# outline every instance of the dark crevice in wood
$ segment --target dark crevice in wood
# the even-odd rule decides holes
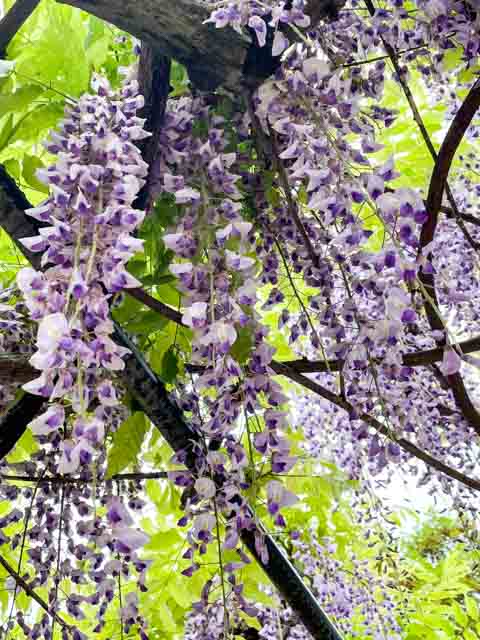
[[[93,14],[115,25],[136,37],[166,57],[177,60],[187,68],[192,84],[201,90],[210,91],[222,85],[236,93],[242,83],[253,87],[275,71],[277,63],[271,56],[271,49],[256,46],[256,36],[249,35],[246,28],[241,34],[229,27],[218,29],[211,23],[205,23],[211,11],[203,0],[116,0],[57,0]],[[321,19],[334,19],[346,0],[313,0],[308,5],[313,24],[317,24]]]
[[[148,172],[144,185],[140,191],[134,204],[137,209],[148,210],[152,204],[150,196],[154,177],[152,173],[155,168],[155,160],[158,153],[160,136],[164,120],[167,102],[170,89],[170,76],[171,60],[147,45],[143,45],[141,51],[138,75],[139,79],[140,93],[145,99],[145,105],[138,116],[146,119],[144,128],[153,135],[140,142],[139,146],[144,160],[148,165]]]

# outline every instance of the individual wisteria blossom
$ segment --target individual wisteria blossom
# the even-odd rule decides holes
[[[446,375],[452,375],[456,373],[460,370],[461,364],[461,360],[460,356],[456,353],[454,349],[450,348],[445,348],[444,353],[442,364],[442,372]]]

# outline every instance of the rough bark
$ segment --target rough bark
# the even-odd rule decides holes
[[[245,63],[252,60],[252,49],[257,49],[255,40],[247,33],[241,34],[230,28],[216,29],[212,23],[205,24],[205,20],[209,17],[210,11],[206,2],[200,0],[59,0],[58,1],[79,8],[111,23],[138,38],[165,56],[179,61],[187,68],[192,83],[201,90],[212,90],[221,85],[238,92],[240,83],[248,81],[251,85],[255,78],[245,78]],[[314,0],[310,2],[312,22],[317,23],[320,19],[334,17],[345,0]],[[257,54],[262,57],[265,52],[258,48]]]
[[[14,181],[8,174],[2,165],[0,165],[0,200],[1,226],[35,268],[38,268],[40,263],[40,257],[38,253],[34,253],[26,249],[19,241],[19,239],[36,235],[38,232],[38,226],[35,220],[25,215],[25,210],[31,207],[30,203],[19,189]]]
[[[166,56],[177,60],[187,67],[191,80],[200,88],[210,91],[222,83],[234,87],[239,83],[242,73],[242,68],[249,46],[249,37],[238,34],[230,28],[217,30],[213,24],[203,24],[209,14],[206,4],[199,0],[62,0],[61,2],[77,7],[111,23],[141,40]]]
[[[28,423],[35,418],[40,411],[45,401],[43,397],[31,395],[25,392],[7,411],[0,419],[0,461],[10,453],[26,430]]]
[[[170,90],[170,78],[171,60],[143,43],[140,57],[138,75],[141,95],[145,97],[145,105],[139,116],[147,119],[143,128],[152,133],[151,137],[144,139],[139,145],[144,160],[149,166],[148,174],[145,182],[134,204],[136,208],[149,210],[151,202],[151,190],[155,165],[155,160],[159,151],[159,141],[164,119],[168,97]]]

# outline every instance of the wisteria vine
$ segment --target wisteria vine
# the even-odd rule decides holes
[[[148,562],[140,551],[149,538],[137,525],[143,502],[134,483],[118,492],[106,477],[106,450],[127,412],[120,373],[128,351],[114,341],[111,305],[118,293],[142,285],[128,272],[127,263],[144,245],[137,235],[146,214],[133,206],[149,172],[150,199],[176,206],[177,217],[162,239],[175,258],[170,266],[182,298],[179,323],[191,329],[190,376],[177,380],[178,402],[195,434],[195,465],[185,469],[186,452],[176,450],[168,478],[183,491],[181,527],[186,527],[183,576],[192,577],[212,547],[218,556],[218,572],[207,582],[185,625],[185,639],[226,638],[242,629],[247,618],[257,618],[258,638],[307,638],[309,634],[285,602],[273,609],[250,601],[242,583],[242,570],[251,562],[242,545],[242,534],[254,530],[256,552],[264,564],[269,559],[261,524],[264,519],[292,549],[299,569],[325,610],[354,638],[353,620],[361,619],[367,638],[402,638],[394,601],[366,564],[352,556],[355,582],[334,556],[335,544],[312,531],[296,532],[288,523],[288,507],[303,502],[289,487],[287,475],[307,458],[315,463],[331,461],[360,486],[374,476],[388,477],[398,465],[406,466],[434,491],[440,486],[459,508],[472,508],[475,480],[462,487],[461,477],[477,477],[480,418],[476,380],[479,361],[461,350],[460,341],[473,338],[478,317],[477,277],[479,236],[477,166],[473,157],[456,176],[444,176],[443,216],[426,242],[433,214],[428,193],[400,185],[394,157],[378,162],[379,135],[396,121],[396,111],[380,106],[390,65],[434,160],[438,159],[407,83],[413,72],[446,102],[448,119],[454,120],[471,77],[447,92],[450,64],[468,71],[477,64],[480,47],[478,2],[418,1],[414,13],[398,0],[377,9],[369,2],[332,3],[330,19],[319,22],[307,0],[274,1],[236,0],[206,4],[212,9],[208,23],[250,34],[256,46],[282,60],[272,78],[229,99],[227,115],[209,95],[187,95],[169,99],[153,166],[147,167],[136,144],[148,135],[137,113],[144,105],[131,69],[118,93],[100,76],[93,77],[92,91],[68,109],[61,127],[44,146],[56,162],[37,174],[52,194],[43,204],[25,212],[41,223],[38,236],[22,240],[27,250],[41,253],[41,269],[22,268],[17,275],[18,292],[7,291],[1,306],[2,351],[26,353],[39,375],[22,389],[46,398],[45,410],[29,424],[40,448],[20,472],[80,478],[85,484],[38,484],[32,491],[1,482],[1,495],[20,505],[0,520],[0,542],[20,551],[18,571],[9,567],[14,591],[7,629],[17,623],[27,638],[52,638],[57,624],[64,640],[87,638],[70,620],[82,620],[85,606],[97,607],[95,633],[104,629],[107,610],[118,596],[122,631],[148,635],[135,590],[122,594],[122,583],[135,575],[139,591],[146,591]],[[291,379],[300,384],[288,390],[274,374],[296,371],[287,361],[279,371],[267,316],[274,314],[278,333],[300,362],[311,366]],[[14,605],[19,588],[31,594],[48,584],[48,602],[36,600],[46,615],[31,625]],[[61,608],[59,591],[64,581],[89,587],[69,595]],[[406,362],[437,348],[441,357],[416,367]],[[0,388],[2,408],[13,401],[15,384]],[[382,241],[376,246],[365,220],[375,217]],[[2,532],[26,517],[24,534]],[[472,141],[479,135],[475,120],[466,131]],[[455,485],[444,471],[459,469]],[[436,467],[424,467],[417,459],[438,461]],[[303,435],[301,448],[294,445],[296,431]],[[450,50],[461,54],[452,63]]]

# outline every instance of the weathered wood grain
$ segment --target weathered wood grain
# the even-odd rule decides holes
[[[141,40],[166,57],[177,60],[187,68],[192,83],[201,90],[212,90],[221,85],[235,91],[239,89],[240,83],[247,81],[251,86],[252,78],[245,78],[245,62],[252,59],[252,48],[257,50],[262,57],[266,52],[257,48],[255,40],[247,32],[241,34],[230,28],[217,29],[212,23],[204,24],[210,13],[207,3],[200,0],[58,0],[56,1],[79,8],[113,24]],[[317,24],[322,18],[333,19],[346,0],[310,0],[309,11],[313,25]]]

